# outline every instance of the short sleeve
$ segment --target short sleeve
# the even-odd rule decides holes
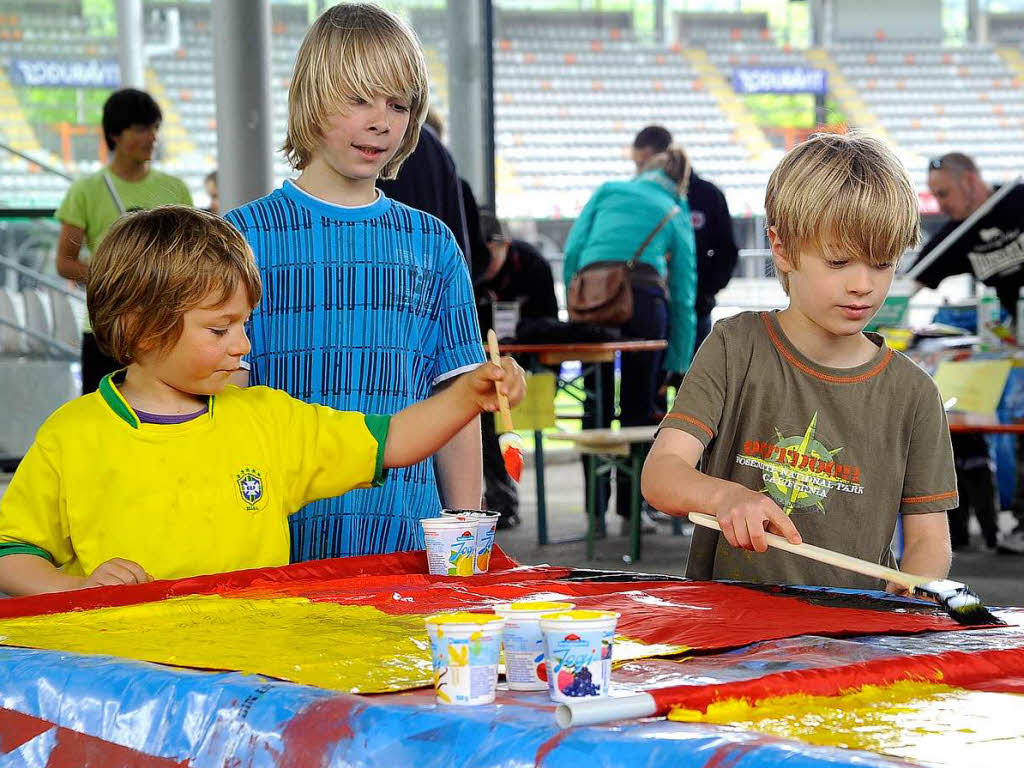
[[[931,289],[936,289],[945,278],[959,274],[971,273],[970,262],[966,259],[967,251],[963,246],[967,238],[962,238],[914,277],[917,282]],[[950,222],[944,226],[937,232],[922,246],[914,263],[911,267],[912,272],[915,265],[925,260],[928,256],[958,225],[954,222]]]
[[[183,205],[189,206],[193,206],[193,200],[190,191],[184,181],[178,180],[180,188],[178,202]]]
[[[0,555],[13,554],[34,554],[47,558],[59,567],[75,559],[66,514],[66,505],[61,493],[62,484],[60,474],[50,454],[37,439],[20,463],[7,489],[0,498]]]
[[[431,386],[435,386],[484,362],[483,347],[473,291],[466,263],[453,237],[449,236],[445,242],[444,266],[446,278],[439,310],[440,335],[431,377]]]
[[[85,230],[87,222],[86,201],[81,180],[72,183],[55,213],[55,218],[64,223]]]
[[[662,422],[659,429],[668,428],[680,429],[694,436],[706,447],[718,433],[726,396],[727,363],[724,324],[718,323],[703,343],[693,360],[677,393],[672,409]]]
[[[910,441],[900,507],[901,514],[912,514],[938,512],[955,508],[959,504],[949,428],[939,393],[933,382],[928,378],[921,390]]]
[[[315,500],[338,496],[357,488],[369,488],[381,485],[387,476],[384,467],[384,449],[390,416],[367,416],[361,413],[340,411],[321,405],[306,403],[277,390],[260,388],[268,398],[268,414],[273,412],[275,428],[282,437],[280,459],[289,499],[288,510],[293,511]]]

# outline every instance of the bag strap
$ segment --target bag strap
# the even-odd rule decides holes
[[[122,216],[127,212],[119,196],[107,171],[105,169],[102,173],[103,178],[111,198],[120,215]]]
[[[644,240],[632,257],[627,263],[627,268],[631,270],[635,268],[640,256],[654,238],[669,222],[673,218],[680,212],[680,206],[673,206],[671,210],[663,217],[657,225]]]

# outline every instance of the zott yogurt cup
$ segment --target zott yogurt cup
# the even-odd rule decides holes
[[[540,617],[545,614],[572,611],[574,604],[565,602],[520,601],[493,605],[494,612],[506,619],[503,634],[504,656],[507,682],[510,690],[528,691],[543,690],[548,687],[543,636],[540,626]]]
[[[493,546],[497,522],[500,516],[498,512],[487,510],[442,510],[442,516],[455,517],[463,517],[467,519],[476,521],[477,527],[476,553],[474,563],[474,574],[488,573],[490,559]]]
[[[546,614],[540,616],[540,627],[544,637],[545,655],[549,694],[553,701],[562,702],[608,695],[615,627],[619,616],[616,612],[593,610],[573,610]]]
[[[443,517],[421,519],[421,524],[423,528],[429,573],[435,575],[460,576],[473,576],[476,550],[477,522],[466,518],[441,516]]]
[[[505,619],[498,615],[463,612],[429,616],[424,620],[430,637],[434,687],[438,702],[447,705],[478,705],[491,703],[495,698],[501,637]]]

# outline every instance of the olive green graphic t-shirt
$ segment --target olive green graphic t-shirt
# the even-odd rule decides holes
[[[945,511],[957,506],[958,501],[948,425],[937,388],[929,376],[905,356],[887,347],[879,335],[865,334],[879,349],[869,362],[853,368],[837,369],[820,366],[802,355],[786,338],[774,312],[746,312],[718,322],[696,355],[669,414],[660,426],[684,430],[705,444],[705,473],[766,494],[789,515],[806,542],[892,567],[897,566],[890,547],[898,516]],[[733,548],[718,532],[696,527],[685,574],[691,578],[880,589],[884,582],[774,549],[759,553]]]

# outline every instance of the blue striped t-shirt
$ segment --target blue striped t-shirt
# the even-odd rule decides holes
[[[263,279],[264,294],[249,323],[251,382],[282,389],[302,400],[344,410],[390,415],[430,395],[434,385],[484,362],[469,273],[462,254],[448,228],[436,218],[380,195],[371,205],[350,208],[326,203],[286,181],[280,189],[225,215],[251,245]],[[420,518],[437,516],[441,508],[431,459],[410,467],[393,470],[382,488],[359,490],[309,505],[291,517],[292,561],[382,553],[423,547]]]

